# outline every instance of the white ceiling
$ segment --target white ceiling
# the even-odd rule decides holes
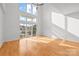
[[[79,3],[52,3],[53,6],[56,7],[59,11],[65,15],[69,15],[75,13],[79,13]]]

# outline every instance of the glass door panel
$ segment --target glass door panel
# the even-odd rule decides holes
[[[20,38],[22,38],[26,37],[25,32],[26,34],[26,17],[22,16],[20,16],[20,25],[19,23],[20,29]]]
[[[33,36],[36,36],[36,24],[34,24],[33,27]]]
[[[34,36],[36,35],[36,19],[27,18],[27,37]]]
[[[29,24],[27,24],[27,37],[31,37],[32,35],[32,26]]]
[[[26,32],[27,37],[33,36],[32,35],[32,22],[31,24],[32,20],[31,18],[27,18],[26,24],[28,24],[26,26],[27,30],[27,34]]]

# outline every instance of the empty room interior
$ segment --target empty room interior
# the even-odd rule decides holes
[[[79,3],[0,3],[0,56],[79,56]]]

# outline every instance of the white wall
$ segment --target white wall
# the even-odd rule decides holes
[[[51,19],[53,24],[57,25],[58,26],[63,29],[65,29],[65,16],[63,14],[54,12],[52,10],[52,16],[51,14],[52,19]]]
[[[56,38],[56,36],[52,34],[52,30],[53,32],[52,27],[53,29],[52,24],[53,26],[52,21],[53,21],[52,18],[52,12],[55,12],[60,13],[59,10],[58,10],[53,6],[50,4],[44,4],[42,8],[43,9],[42,12],[42,17],[43,15],[42,20],[42,35],[46,35],[47,36]],[[63,26],[63,25],[62,24],[62,26]]]
[[[0,7],[0,43],[4,42],[3,41],[3,13],[1,8],[1,4]]]
[[[78,25],[79,22],[77,22],[77,24],[75,24],[75,26],[73,26],[74,24],[72,25],[73,22],[73,19],[72,22],[71,22],[71,20],[68,19],[69,20],[69,23],[68,24],[71,22],[71,24],[70,25],[68,25],[69,27],[68,28],[69,28],[69,31],[66,30],[67,29],[66,27],[67,27],[67,21],[64,20],[67,20],[67,18],[66,18],[67,16],[66,17],[63,17],[64,15],[61,14],[60,11],[57,9],[52,5],[51,4],[44,4],[42,8],[42,14],[41,15],[42,15],[42,19],[41,19],[42,20],[41,23],[42,23],[42,27],[41,28],[42,28],[42,31],[41,31],[43,35],[48,36],[48,37],[53,37],[53,38],[62,38],[62,39],[72,40],[72,41],[79,41],[79,37],[75,35],[77,33],[78,36],[79,31],[77,28],[75,28],[76,25]],[[58,17],[56,18],[55,17],[52,17],[52,12],[58,13],[58,15],[57,15]],[[58,16],[58,15],[62,15],[62,17],[61,16]],[[75,34],[72,34],[72,33],[75,32]],[[76,20],[75,20],[75,23],[76,23]],[[74,31],[74,29],[76,29],[76,30]],[[72,28],[71,26],[73,26]],[[70,31],[73,31],[73,32]],[[59,20],[57,21],[57,20]],[[73,28],[74,27],[74,29]],[[70,28],[69,28],[70,27]],[[72,29],[73,29],[73,30]],[[76,32],[75,31],[76,31]],[[77,32],[78,32],[78,33]]]
[[[42,12],[43,14],[42,10],[42,6],[39,6],[37,10],[37,35],[41,35],[42,33]]]
[[[6,6],[5,7],[6,11],[5,10],[6,13],[5,14],[4,27],[4,37],[5,41],[12,40],[14,40],[18,37],[19,33],[19,17],[18,4],[14,3],[13,4],[11,3],[12,4],[9,3],[4,5]]]
[[[74,18],[70,17],[67,17],[68,23],[67,22],[68,26],[67,24],[68,28],[68,31],[75,35],[79,37],[79,19]]]

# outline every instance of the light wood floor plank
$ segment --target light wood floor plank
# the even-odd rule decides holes
[[[62,43],[62,39],[56,39],[50,38],[43,36],[35,36],[37,37],[26,38],[18,40],[12,41],[7,42],[3,44],[2,48],[0,48],[0,56],[79,56],[79,43],[75,42],[68,41],[64,41],[64,43]]]

